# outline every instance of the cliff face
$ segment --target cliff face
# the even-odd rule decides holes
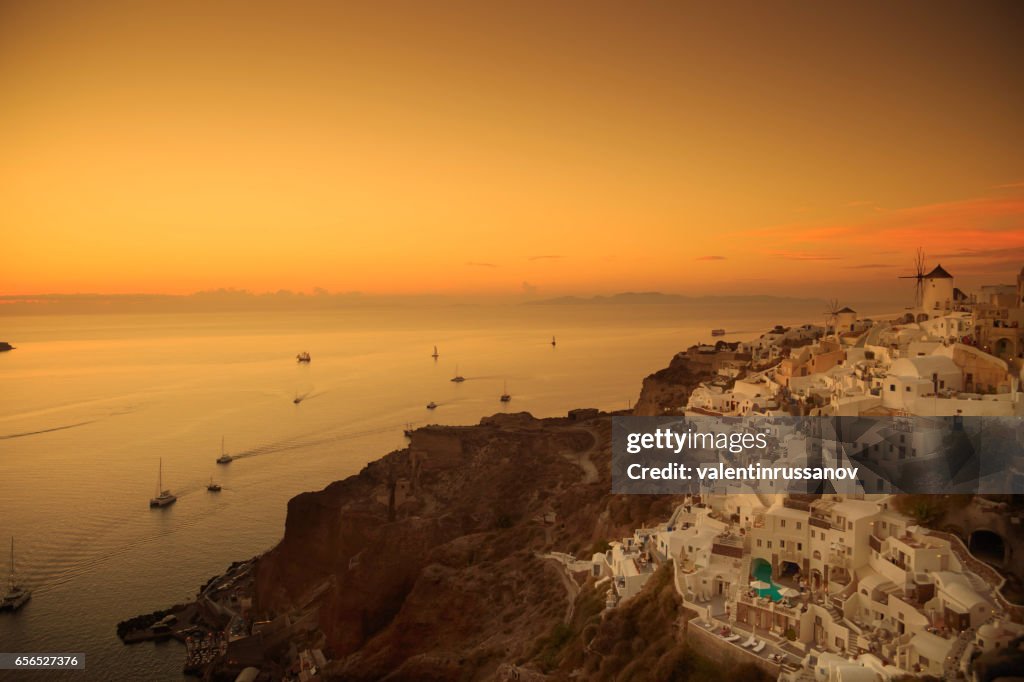
[[[490,417],[473,427],[427,427],[413,432],[409,447],[371,463],[357,475],[289,501],[284,540],[257,563],[256,610],[268,619],[288,613],[290,623],[314,617],[331,659],[326,678],[351,680],[406,679],[466,680],[503,678],[518,664],[559,675],[581,666],[590,639],[621,620],[602,621],[603,593],[586,580],[581,589],[546,552],[575,552],[583,561],[606,547],[605,540],[632,534],[633,529],[667,519],[678,500],[669,496],[610,496],[611,420],[607,415],[589,418],[537,420],[525,413]],[[663,414],[684,406],[693,388],[735,357],[731,352],[701,353],[693,349],[675,356],[668,367],[645,378],[635,415]],[[524,667],[510,676],[527,674]]]
[[[637,416],[657,416],[676,413],[684,407],[693,389],[701,382],[712,378],[721,366],[737,357],[735,353],[700,353],[692,349],[672,357],[669,366],[646,377],[643,382],[640,396],[632,412]]]
[[[610,496],[610,419],[606,417],[580,422],[563,419],[537,420],[524,414],[492,416],[474,427],[429,427],[413,432],[409,448],[389,454],[348,479],[290,500],[283,541],[258,562],[255,605],[269,617],[314,607],[332,659],[331,674],[344,679],[470,679],[491,675],[500,663],[528,658],[534,641],[562,620],[571,601],[561,568],[537,555],[551,550],[576,551],[587,560],[596,541],[628,533],[648,520],[666,518],[673,506],[668,498]]]

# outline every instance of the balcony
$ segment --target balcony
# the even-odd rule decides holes
[[[773,602],[769,597],[753,597],[745,592],[738,596],[738,602],[752,607],[778,614],[795,619],[800,617],[800,613],[799,606],[788,607],[782,602]]]
[[[800,564],[806,557],[806,553],[792,549],[783,549],[778,551],[778,557],[780,561],[785,561]]]

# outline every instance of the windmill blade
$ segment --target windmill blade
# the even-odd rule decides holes
[[[914,274],[905,276],[897,276],[901,279],[915,279],[914,303],[915,307],[920,307],[923,302],[923,281],[925,277],[925,254],[923,248],[918,247],[915,254],[914,265]]]

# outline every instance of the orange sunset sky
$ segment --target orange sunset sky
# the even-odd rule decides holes
[[[0,2],[0,293],[184,293],[221,287],[395,293],[598,293],[650,289],[688,293],[821,293],[821,286],[885,294],[910,270],[916,246],[967,283],[1010,281],[1024,263],[1024,4],[1011,2],[766,3],[200,2]]]

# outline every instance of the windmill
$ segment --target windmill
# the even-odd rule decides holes
[[[839,300],[833,298],[828,301],[828,308],[825,312],[825,336],[827,336],[831,327],[838,337],[837,317],[839,310]]]
[[[916,280],[915,288],[914,309],[920,309],[923,304],[923,293],[924,287],[923,283],[925,275],[925,258],[923,249],[918,247],[915,258],[915,275],[901,276],[898,278]]]

